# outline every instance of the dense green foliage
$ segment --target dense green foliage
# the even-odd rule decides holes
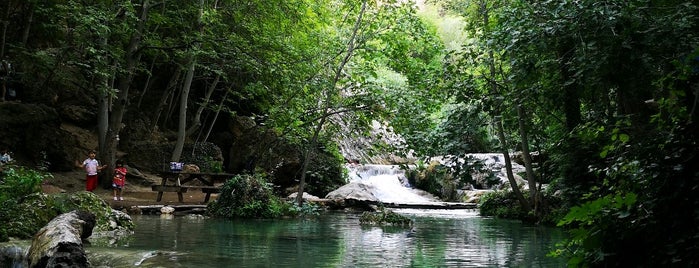
[[[525,211],[518,202],[512,191],[499,190],[484,194],[479,201],[479,209],[480,215],[484,216],[508,219],[519,219],[538,224],[553,226],[565,215],[566,211],[563,206],[561,198],[548,191],[542,192],[542,201],[539,210],[541,215],[534,215],[532,211]],[[527,190],[524,193],[526,198],[530,194]]]
[[[316,205],[307,203],[300,207],[275,195],[271,183],[268,182],[268,176],[262,173],[256,173],[252,175],[238,175],[227,181],[222,187],[220,196],[214,201],[208,204],[207,213],[217,217],[230,219],[241,218],[275,218],[304,215],[314,215],[319,209]]]
[[[571,266],[620,266],[653,267],[673,265],[694,266],[698,264],[697,231],[697,172],[695,163],[697,154],[696,135],[699,37],[695,34],[699,28],[696,3],[689,1],[655,1],[643,0],[608,2],[602,1],[454,1],[445,1],[444,7],[466,17],[466,30],[476,38],[451,56],[447,74],[458,101],[466,104],[483,103],[484,111],[503,118],[510,145],[523,146],[515,130],[530,130],[529,144],[548,156],[537,181],[546,181],[562,193],[563,203],[571,212],[558,224],[571,230],[571,238],[557,253],[568,258]],[[507,107],[525,107],[525,113],[518,113]],[[486,208],[499,215],[497,207]]]
[[[40,187],[43,180],[49,177],[47,174],[37,171],[20,167],[6,165],[0,173],[0,221],[4,223],[0,227],[0,241],[6,241],[11,237],[29,238],[41,227],[55,216],[51,213],[38,215],[26,215],[19,205],[26,202],[24,201],[33,199],[31,196],[37,197],[41,189]],[[22,217],[29,217],[36,220],[31,221],[24,221]]]
[[[0,171],[0,204],[4,204],[6,202],[15,202],[20,200],[25,196],[35,193],[41,192],[41,183],[46,179],[51,178],[51,174],[50,174],[20,166],[7,165]]]

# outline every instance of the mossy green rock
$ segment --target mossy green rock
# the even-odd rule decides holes
[[[402,215],[396,213],[390,210],[384,210],[386,209],[375,212],[365,212],[361,215],[360,219],[360,223],[365,224],[385,225],[404,226],[412,226],[412,220]]]

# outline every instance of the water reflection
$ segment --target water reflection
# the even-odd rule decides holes
[[[565,265],[562,261],[544,257],[561,238],[563,233],[556,229],[528,226],[512,221],[498,220],[479,217],[475,211],[459,211],[455,214],[443,211],[400,210],[403,214],[414,219],[415,224],[410,228],[360,226],[358,214],[332,213],[310,220],[246,220],[228,221],[213,219],[193,219],[182,217],[167,219],[154,216],[137,216],[133,218],[137,226],[134,235],[113,244],[94,242],[88,247],[91,261],[95,266],[126,267],[262,267],[560,267]]]

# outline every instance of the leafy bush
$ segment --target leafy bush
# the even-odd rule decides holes
[[[572,207],[568,213],[558,224],[560,226],[576,226],[568,231],[572,236],[557,250],[549,255],[556,256],[565,256],[570,267],[578,267],[585,263],[598,263],[605,258],[605,254],[603,244],[608,240],[605,233],[616,229],[623,228],[634,229],[634,226],[624,226],[624,219],[631,215],[637,201],[637,194],[629,193],[623,194],[620,193],[612,195],[608,195],[585,203],[579,206]],[[583,249],[572,251],[568,249]]]
[[[343,167],[344,159],[337,146],[331,146],[329,143],[322,146],[321,151],[316,152],[312,158],[312,160],[309,164],[309,170],[306,179],[306,184],[303,191],[316,196],[324,196],[328,193],[340,187],[346,183],[346,171]]]
[[[291,204],[282,200],[273,194],[273,188],[267,181],[267,176],[262,173],[256,173],[252,175],[246,174],[236,176],[224,183],[219,198],[214,202],[209,203],[208,211],[212,216],[227,218],[277,218],[286,215],[291,215],[295,214]]]
[[[498,218],[517,219],[523,219],[527,216],[525,210],[521,207],[515,194],[511,191],[493,191],[485,194],[481,197],[479,205],[480,209],[480,214],[484,216],[489,216]]]
[[[0,204],[4,203],[5,201],[19,199],[30,194],[40,192],[41,190],[41,184],[44,179],[52,177],[51,174],[18,166],[8,166],[0,175]]]
[[[430,165],[426,167],[419,166],[416,170],[407,170],[406,175],[410,184],[414,186],[415,188],[423,190],[444,200],[447,199],[442,186],[443,181],[448,180],[446,177],[448,176],[447,172],[442,166],[434,165]]]
[[[483,195],[479,203],[480,213],[483,216],[489,216],[498,218],[513,219],[528,221],[536,221],[537,224],[550,225],[555,225],[562,217],[565,212],[561,198],[548,191],[541,191],[541,199],[538,205],[538,215],[533,215],[532,212],[526,212],[521,206],[515,194],[511,191],[494,191]],[[525,199],[529,199],[529,190],[522,191]]]
[[[29,239],[41,228],[47,224],[47,223],[61,212],[55,208],[53,198],[47,195],[39,193],[33,193],[26,196],[23,196],[21,200],[7,200],[1,204],[2,206],[0,216],[0,221],[4,223],[0,227],[5,232],[8,237],[15,237],[21,239]]]
[[[29,238],[40,228],[56,215],[50,209],[41,213],[43,215],[32,215],[19,205],[30,196],[34,196],[41,191],[40,187],[43,179],[50,177],[51,175],[46,173],[17,166],[7,165],[0,175],[0,222],[4,222],[0,227],[0,241],[7,241],[10,237]],[[26,221],[25,218],[33,218],[41,219],[37,221]]]

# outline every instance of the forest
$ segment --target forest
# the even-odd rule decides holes
[[[340,139],[360,139],[368,135],[375,121],[401,136],[400,142],[376,142],[364,150],[372,154],[388,153],[425,159],[434,156],[460,157],[477,152],[522,153],[529,190],[519,191],[515,186],[512,196],[525,218],[536,220],[553,215],[558,225],[569,230],[570,238],[551,254],[566,258],[571,267],[690,267],[699,265],[699,172],[697,162],[697,119],[699,99],[699,7],[695,1],[669,0],[598,1],[594,0],[427,0],[423,1],[313,0],[195,0],[6,0],[0,6],[1,31],[0,50],[3,101],[41,104],[56,108],[81,107],[90,119],[81,125],[98,133],[100,158],[113,165],[121,148],[156,133],[169,133],[175,145],[169,160],[180,161],[187,142],[206,141],[222,120],[245,116],[303,152],[298,172],[300,194],[308,175],[318,171],[310,164],[319,151],[330,152],[341,166]],[[552,194],[559,197],[562,212],[553,213],[547,200]],[[468,180],[458,170],[450,178]],[[12,147],[0,133],[0,146]]]

